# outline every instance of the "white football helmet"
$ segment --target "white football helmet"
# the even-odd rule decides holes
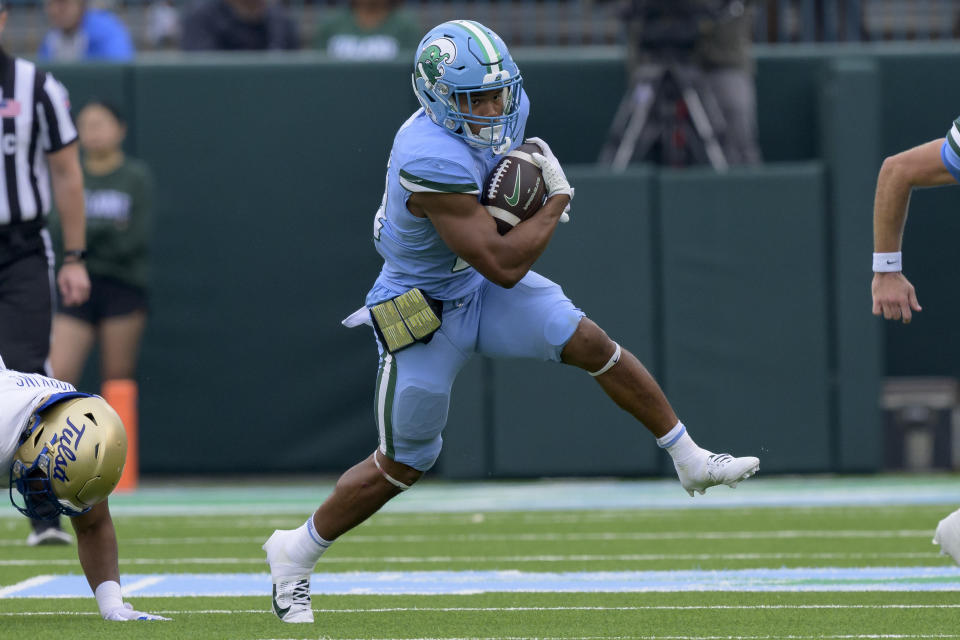
[[[72,516],[80,515],[106,498],[119,482],[126,458],[127,439],[122,420],[102,397],[73,392],[53,395],[37,408],[30,424],[21,437],[20,447],[16,451],[10,473],[10,498],[15,507],[24,514],[35,519],[52,519],[61,514]],[[15,499],[14,488],[18,491],[23,500]]]

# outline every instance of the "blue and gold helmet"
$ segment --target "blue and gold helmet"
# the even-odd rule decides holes
[[[36,409],[16,451],[10,473],[10,500],[17,509],[33,519],[52,519],[61,514],[72,516],[80,515],[107,497],[119,482],[126,458],[127,438],[122,422],[116,412],[101,397],[75,392],[53,395]]]
[[[429,31],[418,45],[412,77],[413,89],[419,101],[432,121],[475,147],[490,147],[497,153],[505,153],[518,133],[522,79],[519,70],[502,39],[490,29],[475,21],[456,20],[441,24]],[[503,114],[495,117],[472,114],[470,95],[497,89],[503,90]],[[470,122],[481,127],[479,134],[474,134],[469,126]],[[466,106],[466,111],[461,110],[461,104]]]

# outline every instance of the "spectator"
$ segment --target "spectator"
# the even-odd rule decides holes
[[[123,62],[133,59],[135,50],[127,28],[117,16],[106,10],[89,8],[86,0],[45,0],[45,10],[49,21],[53,28],[46,33],[41,43],[38,53],[39,60],[60,62],[73,61],[104,61]]]
[[[120,483],[122,488],[132,488],[136,483],[137,384],[135,376],[141,338],[147,318],[147,261],[152,199],[152,181],[149,169],[141,162],[125,155],[122,148],[127,126],[116,107],[102,101],[91,101],[78,114],[77,121],[84,179],[87,223],[87,266],[91,282],[91,296],[84,304],[71,307],[60,306],[54,318],[50,360],[54,375],[66,382],[77,385],[94,342],[99,341],[102,396],[120,415],[127,428],[130,445],[125,482]]]
[[[413,16],[399,8],[399,0],[350,0],[349,6],[331,14],[329,18],[321,23],[316,33],[314,46],[334,58],[354,60],[383,60],[412,55],[421,38],[421,28]]]
[[[296,26],[281,5],[267,0],[202,0],[184,16],[181,49],[190,51],[203,50],[294,50],[299,48],[300,42]]]
[[[145,29],[145,39],[153,49],[167,49],[176,47],[180,38],[180,17],[177,8],[172,4],[172,0],[156,0],[151,2],[147,9]]]

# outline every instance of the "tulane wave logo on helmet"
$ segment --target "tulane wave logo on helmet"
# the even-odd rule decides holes
[[[455,44],[449,38],[439,38],[429,43],[422,51],[418,59],[417,66],[418,73],[424,80],[427,89],[432,89],[438,79],[444,75],[445,71],[444,65],[452,63],[456,59],[457,51]]]

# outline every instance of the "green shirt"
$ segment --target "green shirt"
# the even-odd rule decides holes
[[[355,60],[387,60],[402,57],[413,59],[416,48],[423,34],[420,26],[412,15],[402,10],[396,10],[390,13],[384,22],[374,29],[362,29],[355,21],[349,9],[342,9],[331,13],[319,26],[314,41],[314,47],[325,51],[332,58]]]
[[[153,198],[151,172],[145,164],[135,159],[126,158],[118,168],[106,175],[92,175],[83,169],[86,210],[87,268],[90,275],[108,277],[145,289],[148,283],[148,246],[151,229]],[[58,216],[52,211],[50,224],[51,230],[58,241],[62,238]]]

